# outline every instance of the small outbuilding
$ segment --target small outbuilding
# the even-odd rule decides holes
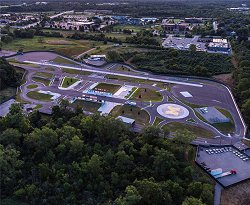
[[[119,116],[115,119],[118,119],[122,121],[124,123],[128,125],[134,125],[135,124],[135,120],[133,119],[121,116]]]

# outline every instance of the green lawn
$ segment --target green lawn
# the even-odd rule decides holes
[[[117,67],[115,70],[121,71],[134,72],[136,71],[131,70],[131,69],[124,66],[119,66],[121,67]]]
[[[199,137],[210,138],[214,137],[214,134],[211,132],[207,130],[206,130],[194,125],[186,124],[178,122],[173,122],[169,123],[163,126],[163,128],[167,128],[170,132],[176,132],[177,130],[181,130],[186,129],[193,133],[196,137]]]
[[[31,84],[26,87],[29,89],[33,89],[38,87],[39,86],[35,84]]]
[[[46,79],[51,79],[53,76],[53,74],[45,72],[37,72],[36,71],[35,76],[39,77],[48,78]]]
[[[162,95],[158,92],[154,90],[143,88],[138,88],[135,93],[134,93],[130,99],[132,100],[143,101],[151,101],[155,102],[162,101]]]
[[[95,88],[94,86],[93,90],[98,90],[100,91],[114,94],[121,86],[120,85],[110,84],[104,83],[99,83]]]
[[[156,117],[153,124],[154,126],[158,126],[160,122],[162,122],[164,120],[158,117]]]
[[[23,62],[19,61],[14,58],[10,58],[9,60],[8,58],[9,63],[16,66],[25,66],[23,65],[35,68],[40,68],[40,66],[35,64]]]
[[[207,107],[206,105],[200,105],[191,103],[183,100],[179,99],[182,103],[192,108],[196,108]]]
[[[80,80],[76,78],[72,78],[66,77],[63,79],[62,85],[60,85],[64,88],[66,88],[70,86],[76,82]]]
[[[131,37],[132,35],[120,33],[109,33],[105,34],[106,36],[107,37],[116,38],[122,41],[125,41],[127,37]]]
[[[143,26],[129,25],[115,25],[113,28],[114,31],[120,31],[120,29],[122,30],[126,29],[127,30],[131,30],[131,31],[133,30],[134,32],[138,32],[142,30],[147,29],[150,27],[148,26]]]
[[[222,133],[228,135],[226,134],[233,133],[235,130],[235,126],[233,122],[233,119],[230,113],[227,111],[223,109],[219,109],[217,108],[220,112],[230,119],[230,122],[222,123],[213,123],[215,124],[210,123],[204,118],[202,117],[200,113],[195,110],[195,113],[199,119],[211,125],[216,128],[216,129]]]
[[[64,73],[73,74],[86,75],[90,75],[91,73],[92,72],[78,70],[72,69],[64,68],[62,69]]]
[[[38,77],[32,77],[32,79],[33,81],[42,83],[46,86],[49,86],[50,82],[50,80],[44,78]]]
[[[72,102],[72,107],[76,108],[77,107],[81,107],[84,111],[93,112],[91,113],[96,113],[100,107],[101,105],[101,103],[93,102],[86,101],[82,100],[76,100],[73,104]]]
[[[135,92],[138,88],[137,87],[133,87],[131,91],[129,92],[127,96],[125,96],[125,98],[130,99],[130,98],[134,91]]]
[[[44,94],[45,93],[40,93],[37,91],[30,91],[32,92],[28,92],[27,95],[28,97],[36,100],[46,101],[47,102],[51,101],[51,99],[52,95]]]
[[[75,40],[63,38],[61,38],[43,37],[44,42],[39,42],[39,37],[35,37],[32,39],[20,39],[18,38],[12,41],[11,43],[7,44],[3,44],[2,50],[3,49],[4,50],[19,51],[17,50],[22,49],[25,51],[41,50],[48,51],[48,50],[55,51],[61,54],[71,57],[78,55],[92,48],[93,48],[94,45],[98,45],[98,43],[90,41],[82,40]]]
[[[230,119],[230,122],[222,123],[216,123],[212,124],[207,121],[207,120],[202,117],[200,113],[195,110],[194,109],[195,113],[199,119],[207,123],[208,123],[213,126],[218,130],[224,134],[225,134],[233,133],[235,131],[235,127],[232,116],[227,110],[218,107],[214,107],[224,115]],[[181,100],[180,101],[192,108],[195,108],[206,107],[206,105],[199,105],[191,103]]]
[[[122,116],[134,119],[137,123],[144,125],[148,125],[149,121],[149,117],[150,118],[148,114],[145,110],[142,110],[138,107],[133,106],[125,105],[122,106],[118,105],[111,111],[111,115],[115,117]]]
[[[79,65],[77,63],[67,59],[63,58],[59,56],[54,59],[53,60],[54,63],[62,64],[77,65]]]
[[[50,67],[46,67],[48,68],[45,68],[45,70],[50,71],[55,71],[55,68]]]
[[[130,77],[120,76],[118,76],[109,74],[105,76],[108,80],[109,79],[117,80],[126,82],[137,83],[151,85],[156,84],[157,87],[164,89],[168,88],[168,84],[160,82],[153,81],[145,79],[139,79]]]

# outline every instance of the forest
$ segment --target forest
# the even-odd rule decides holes
[[[88,0],[68,1],[50,0],[47,5],[34,5],[35,1],[26,1],[30,6],[16,6],[5,8],[3,8],[3,11],[10,12],[37,12],[60,11],[71,10],[80,11],[92,9],[97,10],[108,10],[112,11],[116,14],[131,15],[136,17],[145,16],[163,17],[170,16],[181,17],[192,16],[199,17],[214,18],[218,16],[221,12],[226,10],[227,7],[239,6],[239,2],[235,1],[221,0],[223,1],[209,0],[204,2],[203,0],[192,0],[186,1],[180,0],[176,1],[170,0],[165,1],[161,0],[157,0],[155,1],[151,0],[145,1],[141,0],[135,1],[129,0],[124,3],[118,3],[114,0],[110,0],[108,5],[106,1],[94,0],[90,2]],[[5,4],[13,4],[13,1],[14,0],[4,0]],[[18,2],[15,0],[14,3]]]
[[[0,58],[0,90],[1,90],[7,87],[17,87],[17,84],[18,86],[22,77],[22,74],[17,72],[16,73],[15,67],[9,64],[4,58]]]
[[[221,54],[210,54],[203,52],[181,51],[176,50],[172,49],[167,49],[162,51],[139,53],[135,54],[131,61],[131,63],[140,69],[158,73],[167,74],[187,75],[194,76],[202,76],[209,77],[213,75],[224,73],[229,73],[233,70],[233,66],[229,57],[225,55]]]
[[[122,122],[110,117],[105,117],[97,115],[87,116],[83,115],[79,106],[74,113],[65,106],[54,106],[52,116],[43,116],[38,112],[34,112],[28,116],[23,116],[20,104],[15,104],[8,115],[0,120],[0,150],[1,194],[1,205],[52,204],[77,204],[94,205],[98,204],[137,205],[173,205],[177,204],[186,205],[213,205],[213,186],[209,178],[199,170],[193,162],[196,149],[188,144],[193,139],[193,134],[185,129],[177,131],[175,139],[168,139],[169,130],[162,131],[155,127],[146,127],[142,133],[132,133]]]
[[[248,41],[241,41],[243,42],[239,43],[236,41],[232,41],[232,45],[235,52],[235,53],[234,57],[237,63],[237,68],[234,73],[234,78],[236,86],[235,87],[235,92],[238,104],[241,108],[242,113],[245,119],[246,124],[249,126],[250,124],[250,80],[249,82],[250,76],[250,42]]]

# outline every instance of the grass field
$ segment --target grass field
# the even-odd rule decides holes
[[[129,25],[115,25],[113,28],[114,31],[118,30],[116,31],[118,31],[126,29],[127,30],[131,30],[131,31],[133,30],[134,32],[138,32],[145,29],[149,29],[151,27],[147,26],[143,26]]]
[[[99,83],[95,88],[94,86],[93,90],[97,90],[100,91],[114,94],[121,86],[119,85],[110,84],[104,83]]]
[[[30,91],[32,92],[28,92],[27,95],[28,97],[36,100],[46,101],[47,102],[51,101],[51,99],[52,95],[44,94],[45,93],[40,93],[37,91]]]
[[[96,113],[100,107],[101,105],[101,103],[93,102],[86,101],[82,100],[76,100],[73,104],[72,102],[72,107],[76,108],[77,107],[81,107],[84,111],[93,112],[91,113]]]
[[[50,82],[50,80],[39,77],[32,77],[32,79],[33,81],[42,83],[47,86],[49,86]]]
[[[217,123],[212,125],[218,130],[224,134],[226,134],[226,135],[230,133],[233,133],[235,130],[235,125],[230,121],[231,122],[221,123]]]
[[[151,85],[156,84],[157,87],[164,89],[169,89],[168,84],[160,82],[153,81],[145,79],[138,79],[129,77],[121,76],[111,75],[109,74],[105,76],[108,80],[109,79],[117,80],[126,82],[137,83]]]
[[[205,119],[201,116],[199,112],[195,111],[195,113],[199,119],[207,123],[208,123],[214,127],[219,131],[222,133],[228,135],[226,134],[233,133],[235,130],[235,126],[233,122],[233,119],[230,113],[227,111],[223,109],[219,109],[220,112],[230,119],[230,122],[220,123],[216,123],[212,124],[210,123]]]
[[[162,122],[164,120],[158,117],[156,117],[154,122],[153,125],[154,126],[158,126],[160,122]]]
[[[158,92],[154,90],[143,88],[138,88],[134,94],[132,95],[130,99],[132,100],[145,101],[151,101],[155,102],[162,101],[162,95]]]
[[[214,135],[213,133],[209,131],[196,126],[182,123],[176,122],[172,122],[170,123],[169,123],[163,126],[163,128],[167,128],[170,132],[176,132],[177,130],[181,130],[186,129],[193,133],[196,137],[201,137],[210,138],[214,137]]]
[[[127,37],[131,37],[132,35],[120,33],[109,33],[105,34],[107,37],[116,38],[122,41],[125,41]]]
[[[122,66],[118,67],[114,70],[122,71],[125,71],[134,72],[134,71],[126,67]]]
[[[79,65],[77,63],[69,60],[61,57],[59,56],[57,57],[52,61],[55,63],[62,64],[77,65]]]
[[[40,50],[48,50],[55,51],[61,54],[71,57],[78,55],[90,49],[94,46],[102,45],[101,42],[95,42],[84,40],[77,40],[58,38],[44,37],[43,40],[45,42],[39,42],[39,37],[35,37],[32,39],[16,39],[11,42],[11,43],[7,44],[3,44],[2,50],[6,50],[17,51],[21,49],[25,51]],[[65,42],[63,45],[60,40],[64,40]]]
[[[88,75],[92,74],[90,73],[92,72],[78,70],[72,69],[64,68],[62,69],[64,73],[73,74]]]
[[[62,86],[64,88],[66,88],[72,85],[76,82],[80,80],[76,78],[72,78],[66,77],[63,79]]]
[[[40,77],[51,79],[53,76],[53,74],[45,72],[37,72],[36,71],[35,76]]]
[[[35,64],[28,63],[19,61],[14,58],[10,58],[9,60],[8,58],[9,63],[16,66],[25,66],[23,65],[28,66],[35,68],[40,68],[40,66]]]
[[[35,84],[31,84],[26,87],[29,89],[33,89],[38,87],[39,86]]]
[[[145,110],[142,110],[138,107],[131,106],[127,105],[123,105],[123,106],[118,105],[111,111],[111,115],[115,117],[122,116],[134,119],[136,122],[137,123],[144,125],[148,125],[149,121],[149,117],[150,118],[148,114]]]

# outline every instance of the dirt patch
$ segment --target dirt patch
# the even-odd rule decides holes
[[[214,76],[213,77],[213,78],[222,82],[226,84],[232,88],[234,85],[234,83],[233,74],[229,73],[231,74],[222,74]]]
[[[247,181],[234,186],[227,189],[222,190],[221,199],[221,205],[249,205],[250,203],[250,180]]]
[[[70,42],[72,41],[60,40],[50,40],[46,41],[47,44],[54,45],[73,45],[76,43]]]

